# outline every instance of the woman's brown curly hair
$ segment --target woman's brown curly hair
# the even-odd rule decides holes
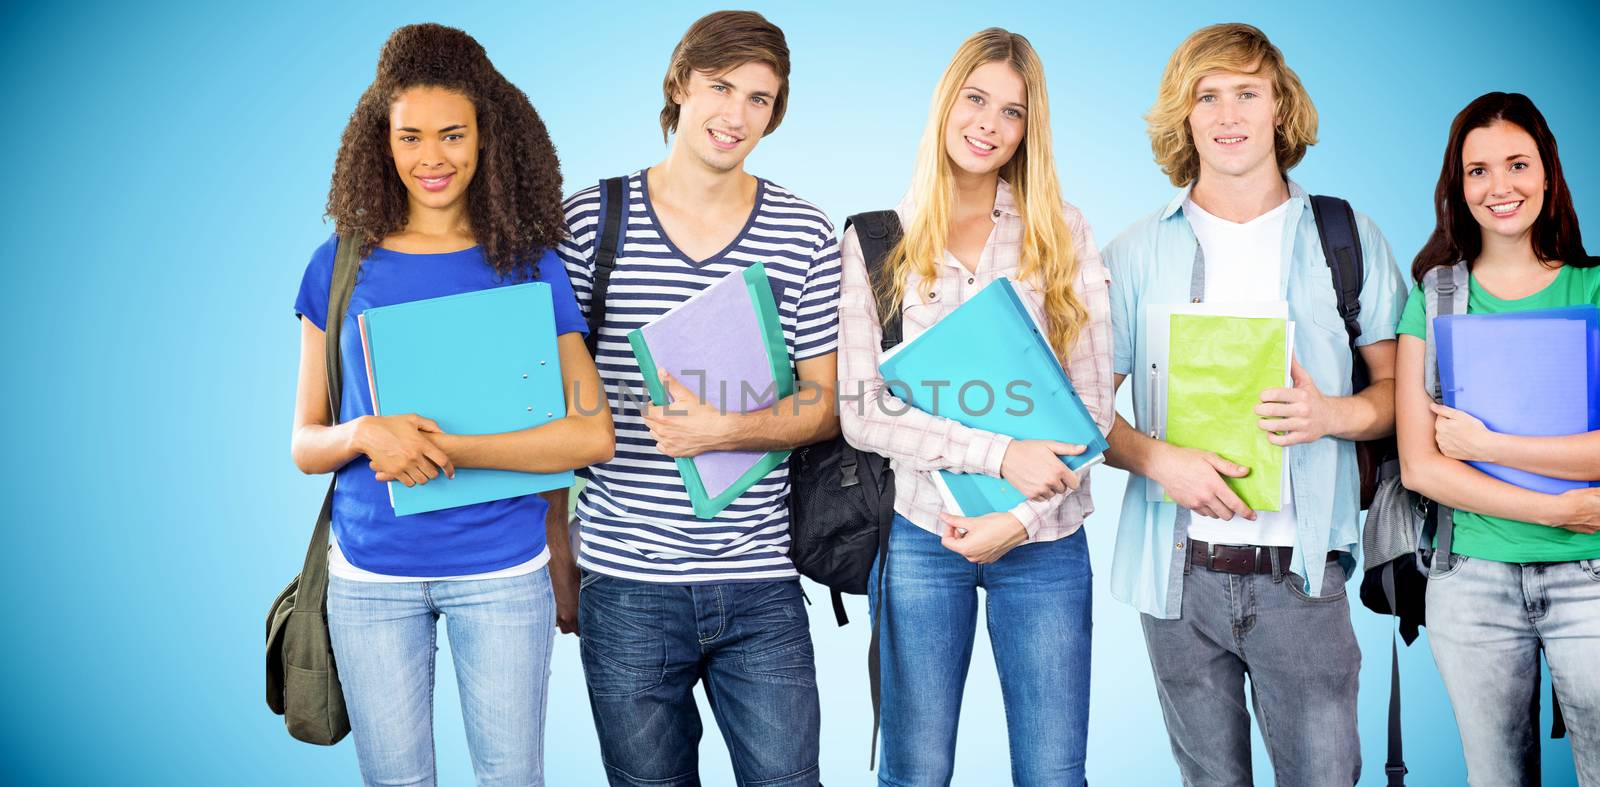
[[[481,147],[477,172],[467,189],[469,227],[491,265],[500,275],[529,274],[543,250],[553,249],[565,233],[559,163],[545,125],[524,94],[497,71],[478,42],[463,31],[432,23],[400,27],[389,37],[380,54],[375,80],[361,97],[342,136],[327,203],[327,216],[334,220],[338,233],[359,237],[364,258],[387,236],[405,227],[408,219],[407,191],[395,171],[389,143],[390,106],[402,91],[416,87],[437,87],[464,94],[475,106]]]

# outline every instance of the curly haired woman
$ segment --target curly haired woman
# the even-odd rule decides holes
[[[479,784],[543,784],[542,739],[556,607],[546,567],[546,500],[533,495],[395,518],[384,483],[421,484],[465,466],[542,473],[565,471],[609,458],[614,447],[609,412],[598,400],[599,379],[583,342],[585,328],[563,267],[553,252],[563,230],[559,167],[545,127],[525,96],[497,72],[478,43],[462,31],[431,24],[397,29],[381,51],[376,79],[360,99],[342,138],[327,206],[338,232],[312,254],[296,302],[302,337],[292,454],[305,473],[337,472],[327,606],[330,631],[364,780],[369,784],[432,785],[436,777],[431,722],[437,619],[444,615],[458,678],[469,747]],[[529,430],[489,435],[448,435],[423,414],[374,415],[355,316],[369,308],[531,281],[545,282],[552,289],[563,383],[571,395],[566,417]],[[342,329],[342,397],[337,424],[329,411],[323,344],[334,259],[340,242],[359,243],[363,261]]]

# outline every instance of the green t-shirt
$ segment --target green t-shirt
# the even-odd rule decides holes
[[[1457,510],[1454,515],[1454,552],[1472,557],[1512,563],[1559,562],[1600,558],[1600,534],[1584,535],[1563,529]],[[1483,289],[1473,276],[1469,278],[1468,314],[1489,314],[1524,311],[1590,304],[1600,305],[1600,267],[1580,268],[1563,266],[1552,283],[1539,292],[1521,299],[1509,300],[1498,298]],[[1413,286],[1396,332],[1426,340],[1424,296],[1419,286]]]

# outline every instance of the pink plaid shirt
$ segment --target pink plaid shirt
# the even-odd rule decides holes
[[[896,484],[895,511],[925,530],[938,534],[943,503],[930,474],[939,469],[998,476],[1010,437],[963,426],[955,421],[911,408],[887,391],[879,367],[882,328],[860,244],[853,226],[843,236],[838,359],[840,395],[863,395],[860,400],[842,400],[839,408],[843,433],[852,446],[890,457]],[[1023,222],[1006,181],[1000,180],[992,215],[995,225],[973,273],[947,252],[939,263],[937,280],[931,283],[911,278],[902,306],[904,342],[912,340],[1000,276],[1010,278],[1031,313],[1042,322],[1043,292],[1018,277]],[[1064,202],[1062,207],[1074,236],[1079,269],[1075,287],[1089,314],[1072,350],[1066,373],[1102,432],[1109,433],[1113,418],[1112,337],[1108,297],[1109,277],[1085,219],[1076,208]],[[1026,500],[1010,511],[1025,526],[1031,542],[1051,541],[1073,534],[1093,510],[1088,475],[1078,490],[1040,502]],[[904,224],[910,215],[910,196],[895,209]]]

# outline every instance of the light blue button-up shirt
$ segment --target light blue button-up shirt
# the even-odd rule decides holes
[[[1138,334],[1146,305],[1189,303],[1191,279],[1198,242],[1182,209],[1191,188],[1185,188],[1162,210],[1135,223],[1106,247],[1102,254],[1112,276],[1110,295],[1113,329],[1113,371],[1132,382],[1136,427],[1147,435],[1152,428],[1150,376],[1135,371],[1149,368],[1147,344]],[[1353,358],[1307,192],[1291,180],[1283,240],[1280,292],[1296,325],[1294,348],[1296,358],[1326,396],[1350,396]],[[1327,437],[1285,449],[1296,517],[1296,541],[1290,570],[1305,579],[1307,594],[1320,595],[1328,550],[1343,550],[1357,559],[1360,539],[1359,484],[1354,442]],[[1187,535],[1174,504],[1146,501],[1146,478],[1130,473],[1121,513],[1110,579],[1112,595],[1157,618],[1180,618]],[[1356,213],[1356,225],[1366,268],[1360,302],[1358,346],[1392,339],[1405,299],[1405,286],[1387,242],[1369,217]]]

